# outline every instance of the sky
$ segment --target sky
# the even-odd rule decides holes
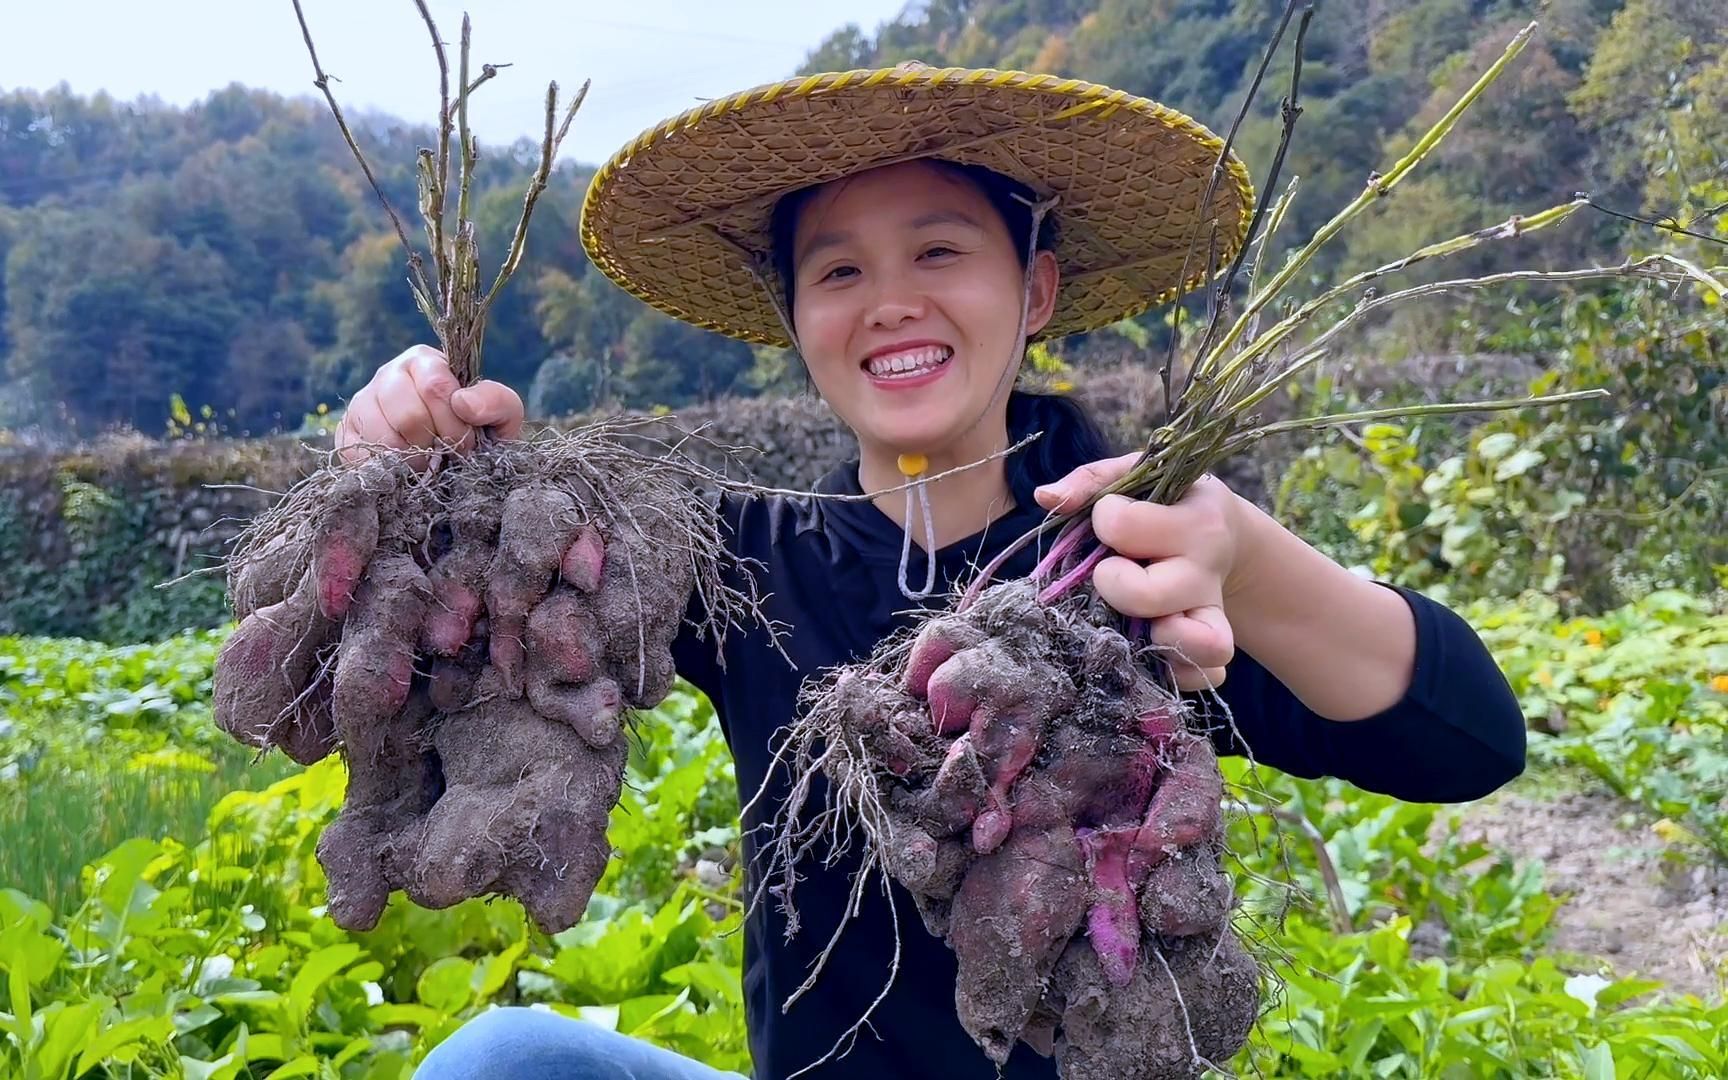
[[[473,62],[513,63],[474,97],[469,116],[482,145],[542,134],[546,85],[555,79],[566,97],[589,78],[593,86],[565,141],[561,158],[597,164],[642,130],[701,101],[790,76],[828,32],[853,21],[869,32],[904,8],[908,0],[584,0],[431,0],[428,5],[449,48],[453,69],[463,10],[473,17]],[[63,81],[82,95],[104,90],[123,101],[149,94],[183,106],[234,82],[291,95],[314,94],[312,69],[289,0],[0,0],[0,89],[46,89]],[[427,33],[411,0],[301,0],[321,61],[344,110],[378,109],[412,121],[432,123],[437,109],[437,68]]]

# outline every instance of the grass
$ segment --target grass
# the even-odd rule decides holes
[[[209,758],[191,751],[170,751],[136,755],[127,761],[76,772],[45,770],[0,783],[0,886],[18,889],[61,911],[63,902],[76,900],[82,868],[130,837],[173,838],[190,845],[203,837],[209,812],[218,800],[233,790],[261,788],[292,773],[296,767],[278,755],[254,766],[246,753],[218,753]]]

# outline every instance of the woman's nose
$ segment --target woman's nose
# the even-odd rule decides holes
[[[891,329],[921,317],[925,312],[926,305],[923,296],[906,282],[896,277],[888,280],[879,279],[875,290],[865,311],[867,326],[872,329]]]

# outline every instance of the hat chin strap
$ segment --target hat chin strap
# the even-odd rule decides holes
[[[897,583],[902,596],[916,603],[934,595],[936,580],[936,544],[927,481],[921,478],[928,472],[928,457],[921,453],[904,453],[897,457],[897,468],[909,482],[905,519]],[[992,406],[1005,388],[1011,388],[1027,344],[1027,329],[1038,239],[1043,219],[1057,203],[1059,195],[1033,203],[1022,198],[1030,208],[1031,216],[1025,259],[1020,310],[1015,342],[991,400]],[[796,332],[785,303],[769,282],[765,255],[757,254],[751,261],[751,269],[766,292],[795,350],[801,353]],[[912,524],[915,508],[923,522],[926,559],[926,578],[922,589],[913,590],[907,579],[912,543]]]

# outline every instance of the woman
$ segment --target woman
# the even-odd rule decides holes
[[[1028,339],[1099,327],[1169,296],[1180,283],[1186,244],[1214,222],[1226,256],[1242,243],[1251,193],[1233,158],[1208,216],[1198,211],[1220,143],[1196,123],[1144,99],[1049,77],[904,67],[786,83],[718,100],[643,135],[600,171],[584,209],[583,238],[597,266],[639,297],[683,319],[749,340],[795,345],[816,388],[858,438],[859,456],[821,481],[818,491],[856,494],[914,487],[866,501],[729,497],[721,503],[736,554],[759,561],[767,616],[787,626],[785,663],[759,630],[730,636],[722,660],[689,634],[675,648],[680,673],[714,700],[747,796],[770,777],[770,738],[792,718],[799,682],[823,668],[861,658],[906,621],[907,596],[941,595],[1055,508],[1083,500],[1126,469],[1072,402],[1012,390]],[[1216,688],[1235,722],[1212,733],[1217,746],[1305,777],[1329,775],[1413,801],[1480,798],[1520,773],[1525,756],[1522,717],[1505,681],[1468,625],[1434,601],[1350,574],[1210,477],[1171,507],[1106,497],[1091,514],[1098,537],[1116,552],[1092,576],[1097,593],[1121,613],[1153,620],[1154,640],[1180,651],[1182,689]],[[887,978],[896,932],[885,904],[870,905],[849,924],[815,989],[783,1016],[781,1009],[844,914],[851,860],[825,870],[813,860],[800,887],[801,932],[788,942],[774,905],[758,905],[746,927],[745,995],[756,1076],[778,1080],[823,1058],[869,1008]],[[999,1074],[958,1025],[952,954],[900,902],[900,972],[865,1029],[815,1075],[955,1079]],[[419,1077],[716,1077],[714,1070],[633,1040],[542,1012],[504,1008],[478,1018],[429,1054]],[[439,353],[416,347],[386,364],[349,405],[337,442],[417,447],[463,442],[481,425],[513,438],[524,419],[519,397],[494,382],[458,389]],[[1053,1077],[1055,1065],[1020,1045],[1000,1076]],[[933,482],[921,479],[989,457],[987,464]],[[1044,433],[1029,448],[992,458],[1031,432]],[[1006,576],[1030,571],[1030,550],[1005,566]],[[747,825],[772,817],[772,798]]]

